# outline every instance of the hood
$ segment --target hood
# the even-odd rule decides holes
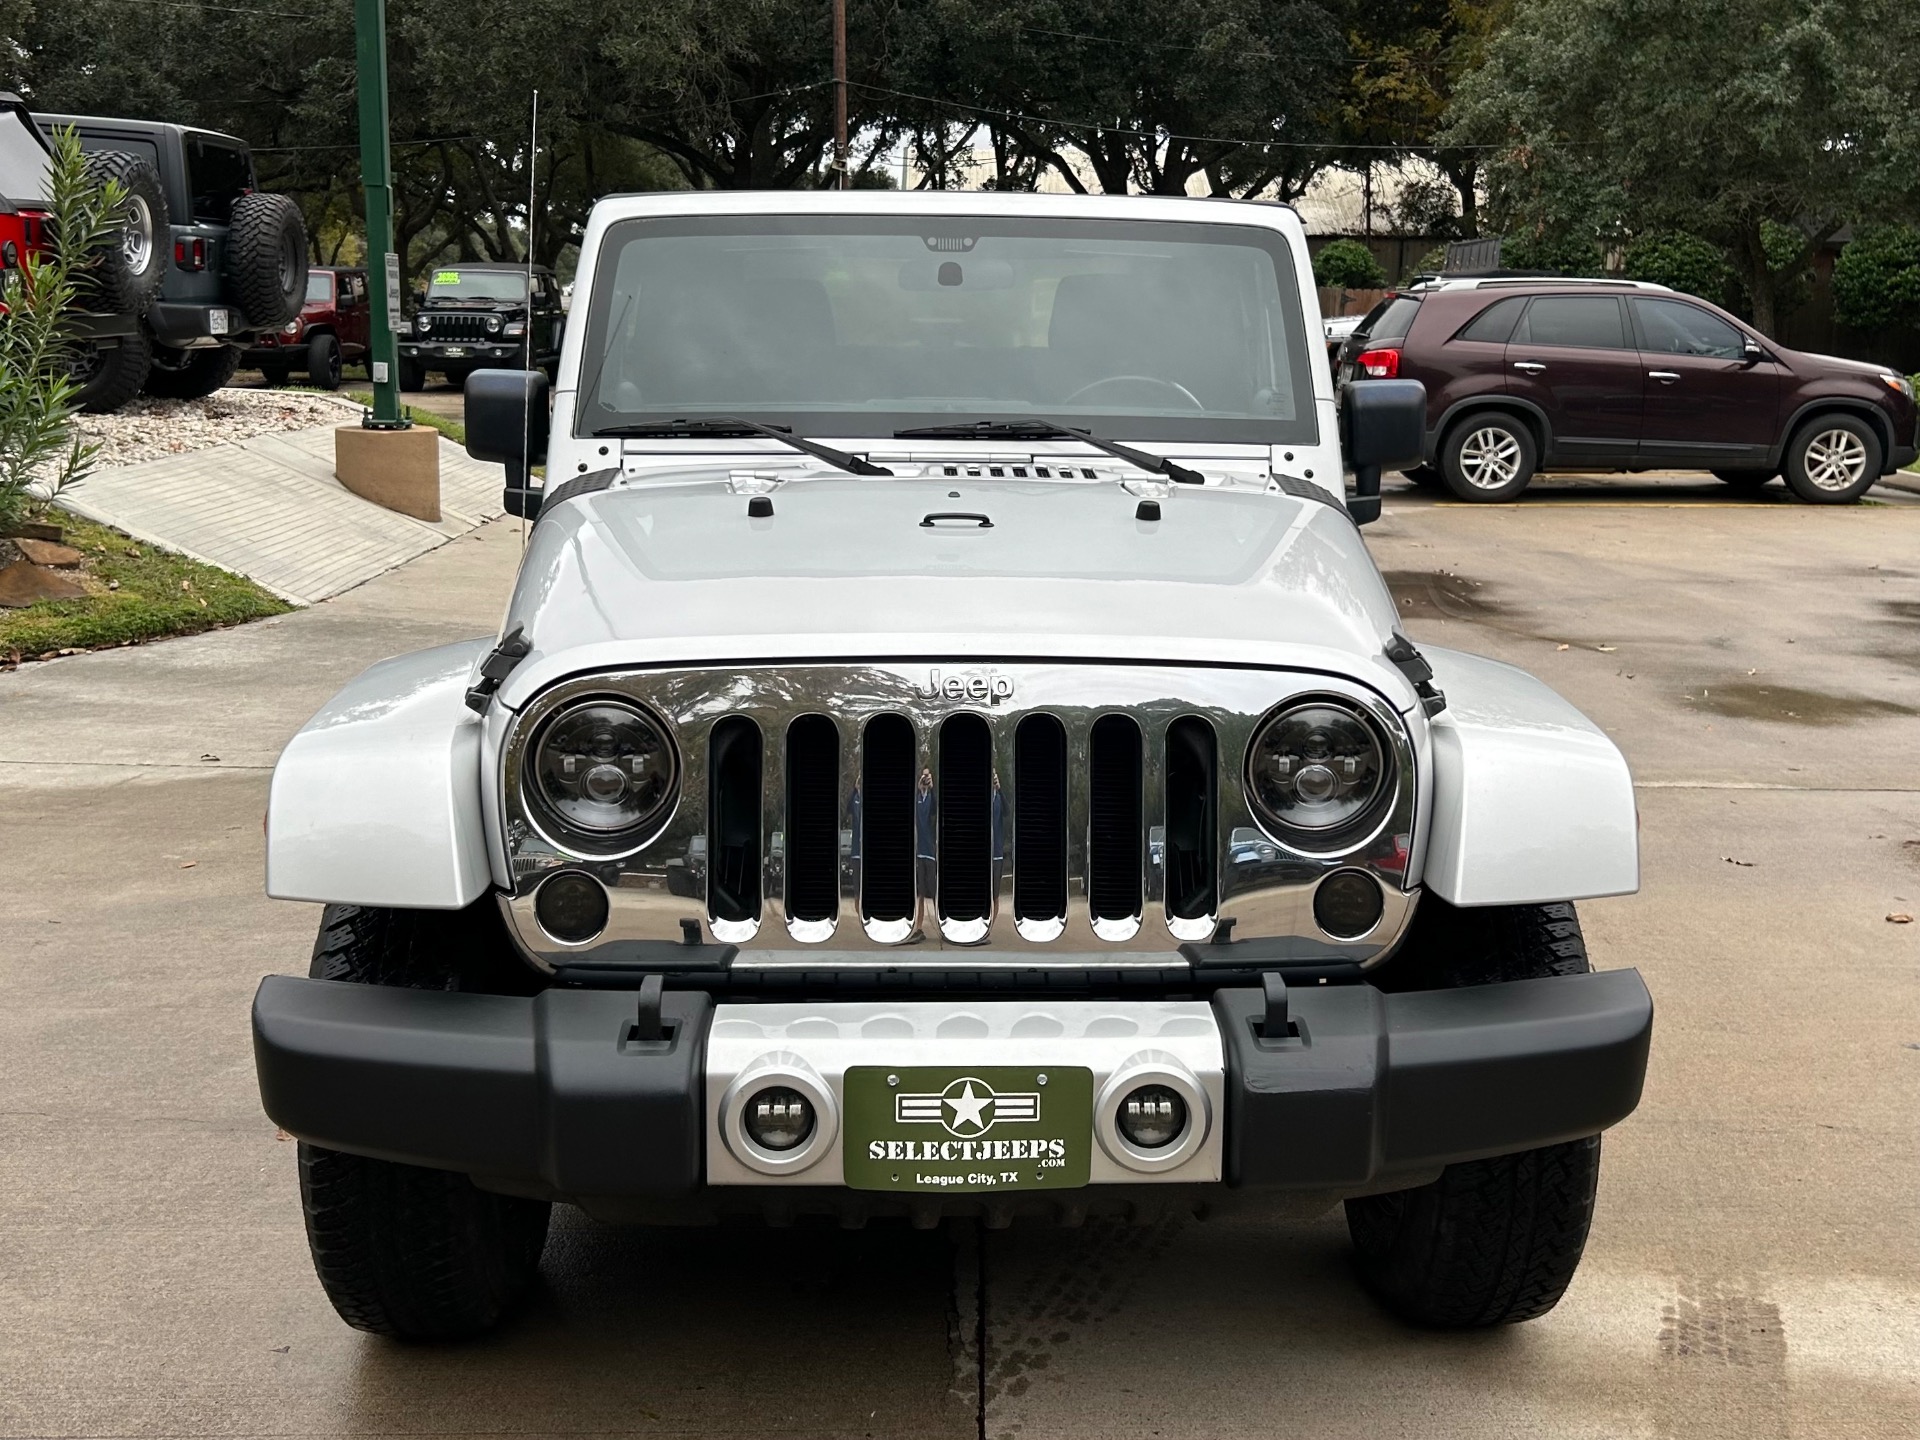
[[[1795,359],[1804,363],[1804,368],[1836,373],[1873,377],[1901,373],[1892,366],[1874,362],[1856,360],[1818,352],[1790,351]]]
[[[768,518],[747,513],[757,479],[710,469],[582,495],[553,506],[533,529],[504,629],[522,626],[533,647],[499,692],[502,704],[516,709],[541,688],[572,673],[614,666],[866,658],[1035,658],[1285,667],[1348,675],[1371,684],[1403,710],[1416,703],[1412,688],[1382,653],[1395,628],[1396,608],[1351,520],[1328,503],[1273,491],[1132,484],[817,476],[776,486]],[[1157,495],[1162,519],[1137,519],[1143,489]]]

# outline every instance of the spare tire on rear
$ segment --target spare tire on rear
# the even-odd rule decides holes
[[[304,303],[308,273],[308,239],[301,213],[292,200],[280,194],[252,193],[241,197],[232,207],[225,272],[250,328],[276,329],[296,317]]]
[[[152,161],[124,152],[96,152],[85,155],[86,176],[95,186],[116,180],[127,193],[113,229],[92,254],[80,302],[88,308],[110,314],[144,315],[158,294],[164,277],[170,218],[161,182]]]

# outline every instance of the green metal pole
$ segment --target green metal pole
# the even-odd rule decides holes
[[[367,263],[370,286],[370,340],[374,403],[365,424],[376,429],[406,428],[410,422],[402,418],[399,397],[397,334],[402,325],[398,259],[393,239],[385,29],[385,0],[355,0],[359,125],[365,199]]]

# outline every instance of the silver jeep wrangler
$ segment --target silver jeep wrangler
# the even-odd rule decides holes
[[[1571,901],[1637,887],[1635,798],[1623,758],[1593,723],[1522,671],[1409,642],[1356,525],[1377,515],[1379,472],[1420,455],[1425,399],[1410,381],[1352,386],[1336,411],[1300,220],[1280,205],[1153,198],[854,192],[621,196],[594,209],[554,394],[539,372],[479,371],[468,380],[469,449],[507,467],[507,507],[534,522],[500,635],[384,662],[351,683],[286,748],[271,786],[269,893],[327,905],[309,979],[269,976],[253,1007],[259,1083],[267,1113],[295,1137],[315,1267],[342,1318],[364,1330],[419,1339],[477,1333],[510,1311],[536,1273],[553,1201],[636,1224],[706,1223],[728,1217],[989,1225],[1253,1209],[1283,1217],[1345,1203],[1361,1278],[1411,1322],[1468,1327],[1537,1317],[1558,1301],[1580,1259],[1596,1190],[1600,1133],[1635,1108],[1645,1072],[1652,1002],[1635,971],[1590,972]]]

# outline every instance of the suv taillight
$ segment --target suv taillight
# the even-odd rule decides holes
[[[200,271],[206,269],[207,259],[207,243],[204,238],[196,237],[189,239],[177,239],[175,245],[175,260],[177,267],[184,271]]]
[[[1399,374],[1401,355],[1400,349],[1391,347],[1364,350],[1356,358],[1355,364],[1368,378],[1396,378]]]

